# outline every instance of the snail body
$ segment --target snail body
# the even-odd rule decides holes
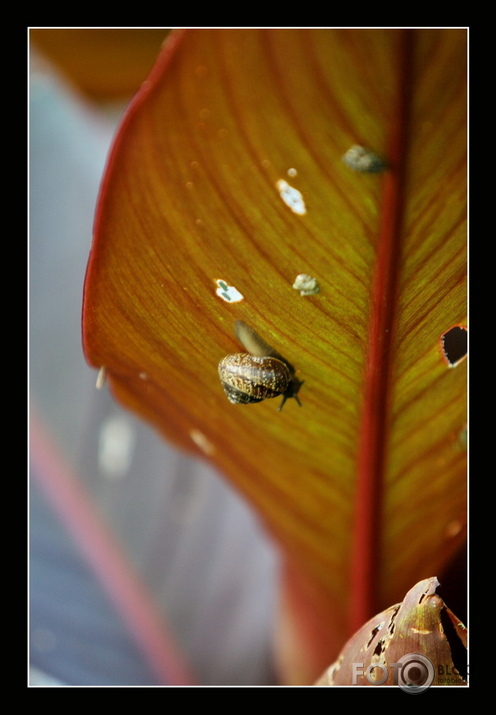
[[[249,353],[237,353],[225,356],[220,362],[218,367],[220,379],[228,400],[234,404],[247,404],[259,402],[282,395],[283,399],[279,409],[281,410],[286,400],[292,397],[301,405],[297,393],[303,383],[295,377],[295,370],[291,364],[257,335],[254,330],[241,321],[236,322],[236,334]]]

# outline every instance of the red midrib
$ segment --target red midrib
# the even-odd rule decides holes
[[[390,604],[377,604],[377,580],[380,572],[381,514],[389,416],[391,381],[390,377],[393,330],[397,301],[397,279],[401,254],[404,199],[404,176],[407,147],[407,127],[412,89],[411,72],[414,30],[405,30],[401,39],[397,97],[397,105],[390,131],[390,141],[388,155],[388,169],[384,175],[383,196],[379,230],[377,260],[371,295],[372,306],[369,331],[369,352],[366,365],[357,469],[357,493],[351,567],[350,634],[354,632],[377,612]]]

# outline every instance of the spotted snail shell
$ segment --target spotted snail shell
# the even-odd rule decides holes
[[[247,404],[254,403],[282,395],[283,399],[279,409],[281,410],[286,400],[292,397],[302,406],[297,394],[303,383],[295,377],[295,370],[290,363],[260,338],[252,328],[241,321],[237,321],[235,327],[237,336],[249,353],[237,353],[225,356],[219,363],[219,374],[223,388],[230,402],[237,404]]]

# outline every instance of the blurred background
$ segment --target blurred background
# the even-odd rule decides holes
[[[64,29],[29,29],[29,300],[30,472],[29,495],[29,686],[271,685],[275,682],[271,646],[279,567],[279,556],[250,509],[210,467],[178,452],[114,401],[106,388],[96,390],[97,375],[85,362],[81,342],[81,312],[84,277],[92,239],[93,216],[107,154],[125,108],[152,66],[167,30]]]

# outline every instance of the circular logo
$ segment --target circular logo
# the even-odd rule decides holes
[[[398,663],[401,667],[398,670],[398,684],[400,688],[406,692],[414,694],[423,692],[431,686],[434,680],[435,672],[432,662],[425,655],[411,653],[399,659]]]

